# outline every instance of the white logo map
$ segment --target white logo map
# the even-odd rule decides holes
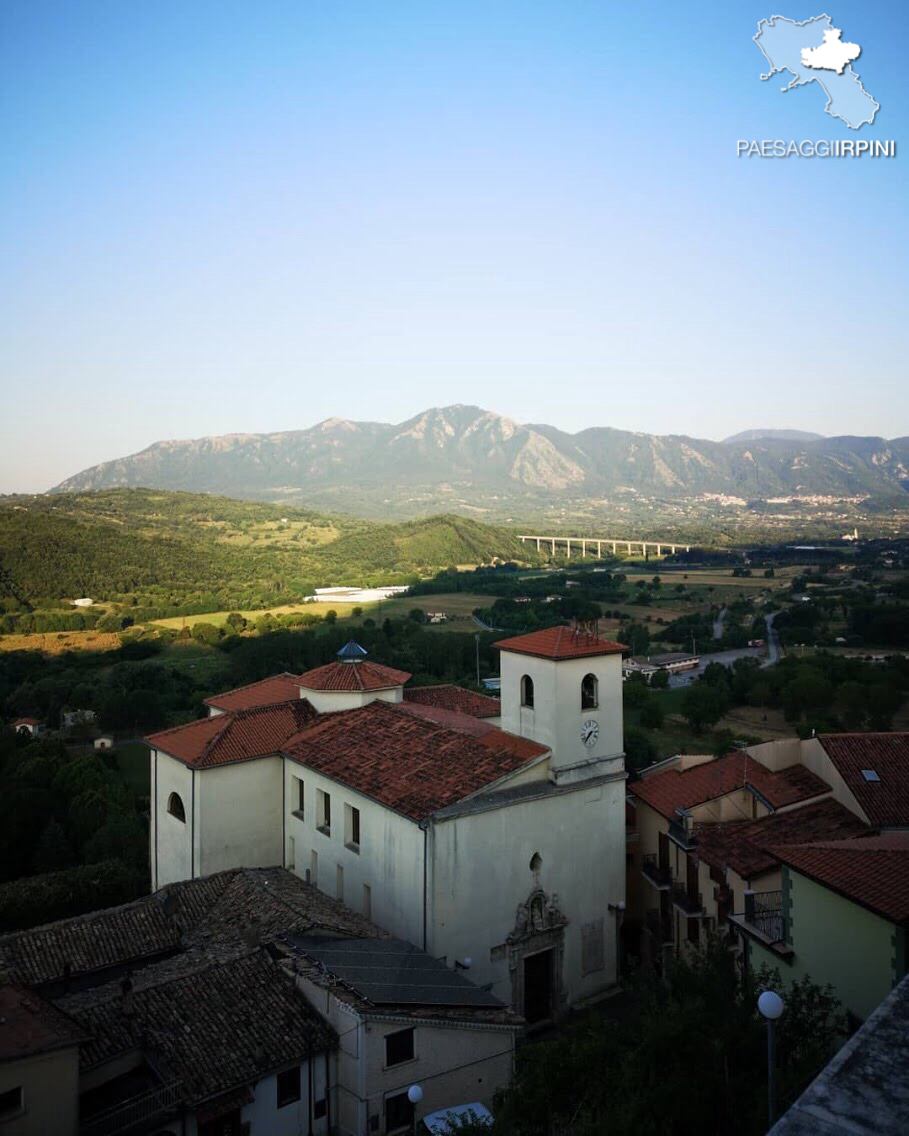
[[[861,56],[861,45],[843,41],[843,31],[833,26],[832,18],[824,14],[800,23],[779,15],[760,21],[758,33],[754,39],[772,69],[760,78],[765,81],[785,71],[792,75],[791,81],[780,90],[784,93],[813,82],[818,83],[827,97],[826,112],[842,120],[852,129],[858,129],[865,123],[872,124],[880,106],[864,88],[851,64]]]

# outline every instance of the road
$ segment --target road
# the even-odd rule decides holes
[[[713,625],[713,638],[716,640],[722,639],[724,632],[724,625],[727,614],[727,609],[722,607]]]
[[[738,658],[755,658],[759,660],[761,668],[772,666],[779,661],[783,654],[779,634],[773,626],[776,613],[772,613],[764,617],[767,630],[767,648],[743,648],[726,650],[702,656],[697,668],[670,676],[669,683],[670,688],[685,687],[701,676],[708,665],[714,661],[730,668]]]

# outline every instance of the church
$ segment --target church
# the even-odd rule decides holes
[[[408,688],[410,675],[372,660],[358,643],[347,643],[334,662],[299,675],[283,674],[208,699],[209,717],[150,735],[152,888],[233,868],[282,865],[392,934],[469,973],[533,1024],[606,993],[617,981],[619,927],[625,899],[625,780],[622,719],[621,645],[564,625],[505,639],[496,644],[501,653],[501,701],[452,686]]]

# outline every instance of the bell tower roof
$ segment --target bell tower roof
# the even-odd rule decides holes
[[[583,629],[561,625],[498,641],[493,645],[501,650],[557,661],[604,655],[620,654],[628,648],[624,644],[602,638]]]

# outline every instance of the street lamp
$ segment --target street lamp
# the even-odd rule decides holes
[[[409,1101],[414,1108],[412,1122],[412,1132],[416,1134],[416,1114],[415,1107],[422,1101],[424,1093],[420,1085],[415,1083],[410,1086],[407,1091],[407,1097]]]
[[[758,998],[758,1010],[765,1019],[767,1024],[768,1082],[768,1129],[772,1128],[776,1120],[776,1084],[775,1061],[775,1024],[784,1011],[784,1003],[779,994],[771,990],[765,990]]]

